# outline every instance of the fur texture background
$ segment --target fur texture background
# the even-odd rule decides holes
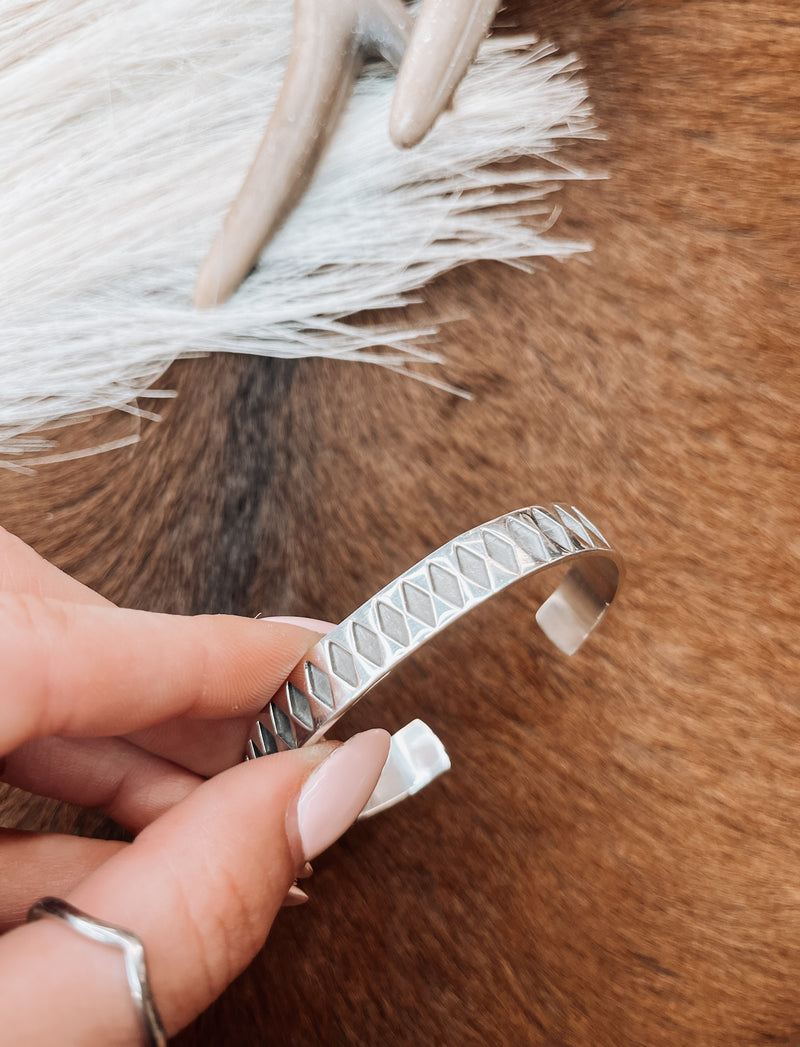
[[[591,132],[592,119],[575,61],[525,37],[487,44],[451,110],[421,148],[403,152],[391,146],[387,129],[394,75],[383,62],[369,65],[307,195],[270,246],[260,267],[227,306],[200,312],[190,304],[199,266],[250,164],[280,87],[291,37],[292,5],[284,0],[151,0],[121,5],[92,0],[60,0],[42,5],[12,4],[0,30],[0,287],[0,465],[48,453],[48,436],[30,432],[73,416],[116,408],[135,413],[158,404],[134,404],[179,355],[220,350],[287,357],[322,355],[392,364],[430,359],[435,351],[418,341],[436,325],[410,326],[398,319],[380,327],[349,324],[345,318],[359,311],[397,306],[419,286],[462,262],[482,258],[514,261],[587,250],[585,240],[548,236],[556,180],[586,177],[580,167],[559,165],[558,143]],[[523,165],[485,165],[527,156]]]
[[[567,186],[561,234],[597,243],[588,263],[549,264],[534,277],[487,263],[444,277],[431,290],[436,308],[465,318],[445,329],[443,377],[474,392],[470,403],[374,368],[325,362],[222,358],[184,362],[163,379],[181,392],[136,448],[0,480],[1,520],[62,566],[119,601],[161,609],[343,615],[415,559],[467,527],[530,501],[567,497],[586,510],[626,553],[630,575],[622,600],[583,651],[565,660],[531,628],[535,593],[521,590],[489,605],[401,669],[342,723],[343,731],[423,716],[448,743],[455,767],[441,782],[406,805],[352,831],[318,862],[309,906],[282,914],[261,958],[179,1044],[310,1047],[685,1047],[792,1047],[800,1041],[800,735],[798,569],[798,449],[797,56],[800,40],[797,11],[791,2],[544,0],[518,10],[526,27],[582,56],[605,142],[579,148],[575,162],[609,166],[609,181]],[[26,823],[69,819],[16,798]]]

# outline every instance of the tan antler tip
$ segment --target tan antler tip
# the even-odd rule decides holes
[[[196,308],[203,309],[221,304],[228,300],[237,288],[241,280],[224,273],[223,261],[214,245],[211,249],[202,266],[196,283],[193,302]]]
[[[409,148],[419,143],[432,128],[440,114],[449,106],[455,90],[466,72],[487,32],[499,4],[499,0],[426,0],[420,11],[398,74],[389,125],[391,139],[398,147]]]
[[[424,113],[416,106],[409,106],[405,104],[403,99],[395,96],[390,113],[389,124],[389,134],[392,141],[398,148],[409,149],[417,145],[429,132],[439,114],[438,109],[430,114]]]

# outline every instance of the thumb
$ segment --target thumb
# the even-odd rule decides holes
[[[332,843],[357,817],[377,782],[389,751],[389,734],[376,730],[357,735],[338,748],[328,742],[243,763],[202,784],[80,884],[67,900],[89,914],[134,932],[144,941],[152,990],[167,1032],[172,1035],[198,1015],[241,972],[260,949],[297,869]],[[121,956],[51,919],[9,931],[0,942],[0,979],[4,1034],[17,1046],[63,1041],[74,1045],[141,1044],[141,1032],[125,978]]]

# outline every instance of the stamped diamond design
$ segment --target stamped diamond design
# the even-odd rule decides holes
[[[403,615],[390,605],[380,602],[377,606],[376,610],[378,622],[381,630],[385,635],[402,646],[407,646],[410,642],[409,632]]]
[[[358,685],[358,676],[354,660],[351,654],[345,648],[334,642],[330,642],[328,646],[330,660],[332,669],[335,675],[347,683],[354,687]]]
[[[516,556],[513,547],[503,538],[492,531],[482,530],[482,536],[484,545],[489,556],[492,560],[511,573],[516,574],[519,569]]]
[[[376,666],[382,666],[384,660],[380,640],[374,632],[365,626],[356,622],[353,626],[354,645],[358,653]]]
[[[551,517],[535,507],[532,507],[532,513],[536,523],[544,535],[563,551],[567,552],[572,549],[572,544],[563,526],[556,521]]]
[[[482,558],[462,546],[458,546],[455,551],[458,564],[462,574],[476,585],[486,589],[490,589],[490,581],[486,564]]]
[[[403,599],[408,613],[418,620],[432,627],[436,625],[436,620],[432,600],[428,593],[410,583],[406,582],[402,586]]]
[[[551,558],[546,545],[541,535],[516,517],[512,517],[506,521],[506,526],[511,536],[522,549],[535,560],[545,562]]]
[[[294,736],[289,718],[277,705],[271,703],[269,707],[273,724],[277,735],[289,748],[296,748],[297,744]]]
[[[334,709],[334,700],[330,680],[327,674],[311,662],[306,662],[304,667],[306,684],[309,693],[321,703],[331,709]]]
[[[287,696],[289,708],[294,717],[309,730],[313,730],[314,724],[312,715],[307,695],[300,690],[292,683],[288,681],[287,688]]]
[[[460,608],[464,606],[464,600],[461,591],[461,587],[456,575],[436,564],[432,564],[429,569],[430,586],[435,595],[452,606]]]
[[[256,724],[256,728],[260,744],[263,752],[256,751],[256,755],[269,755],[277,752],[277,743],[272,733],[268,731],[264,724],[259,720]]]
[[[582,522],[578,520],[560,506],[555,506],[556,510],[563,524],[567,528],[585,544],[591,546],[593,543]]]
[[[610,548],[610,544],[608,541],[595,525],[582,513],[577,508],[572,507],[573,511],[583,524],[587,530],[592,534],[604,545]]]
[[[521,578],[575,558],[601,559],[600,568],[581,573],[586,595],[569,618],[569,590],[554,603],[545,603],[540,623],[546,634],[567,654],[576,649],[613,599],[622,570],[616,553],[588,519],[571,505],[524,508],[476,527],[443,546],[398,577],[318,642],[303,663],[303,677],[297,684],[287,681],[274,701],[268,704],[247,740],[247,760],[305,744],[363,696],[393,666],[453,620]]]

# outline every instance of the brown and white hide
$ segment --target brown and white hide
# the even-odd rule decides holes
[[[0,473],[0,521],[78,578],[124,604],[170,611],[303,614],[337,620],[425,553],[470,526],[531,502],[569,499],[599,523],[627,557],[628,585],[605,623],[573,659],[562,657],[531,624],[536,592],[524,588],[488,604],[403,666],[342,722],[342,733],[424,717],[449,746],[454,770],[422,795],[352,831],[317,863],[308,906],[282,912],[264,953],[212,1009],[175,1041],[182,1045],[316,1047],[684,1047],[789,1047],[800,1042],[800,676],[798,417],[798,10],[790,1],[546,0],[517,9],[524,26],[581,55],[604,141],[575,148],[574,156],[608,170],[608,181],[566,186],[560,232],[595,241],[587,260],[545,264],[533,276],[488,264],[453,273],[427,292],[437,311],[459,318],[444,329],[442,378],[474,393],[468,402],[389,372],[363,365],[222,358],[180,363],[164,381],[180,393],[135,448],[39,470],[33,478]],[[7,800],[6,824],[21,806],[24,824],[63,824],[71,814],[40,812],[19,796]]]

